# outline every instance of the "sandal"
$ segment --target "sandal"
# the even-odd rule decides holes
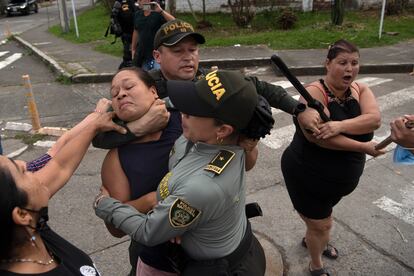
[[[326,249],[321,254],[330,259],[337,259],[338,257],[338,251],[335,247],[328,243]],[[307,243],[306,245],[305,237],[302,239],[302,243],[301,243],[303,247],[307,248]],[[333,250],[335,253],[334,255],[332,252]]]
[[[309,263],[309,271],[311,275],[312,276],[319,276],[323,275],[330,276],[330,274],[328,272],[327,268],[324,267],[320,269],[311,270],[311,263]]]

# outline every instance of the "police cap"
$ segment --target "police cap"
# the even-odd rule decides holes
[[[203,78],[195,82],[189,81],[167,81],[167,88],[168,94],[172,102],[177,109],[186,114],[201,117],[208,117],[218,119],[240,130],[246,127],[251,119],[254,111],[258,102],[258,97],[255,86],[251,81],[238,71],[215,70],[209,73]]]
[[[199,33],[195,32],[193,26],[189,23],[179,19],[175,19],[167,22],[163,24],[157,32],[154,39],[154,49],[158,49],[162,45],[169,47],[175,45],[179,42],[186,37],[191,36],[200,44],[204,44],[205,40],[204,36]]]

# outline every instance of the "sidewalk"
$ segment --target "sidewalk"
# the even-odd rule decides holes
[[[74,44],[51,34],[47,32],[47,24],[39,27],[16,36],[15,39],[39,57],[57,73],[71,79],[75,82],[89,83],[96,82],[109,82],[121,61],[121,58],[97,52],[91,49],[89,44]],[[202,67],[208,67],[215,65],[221,68],[238,68],[254,66],[271,66],[270,57],[274,54],[279,54],[294,75],[319,75],[324,73],[323,61],[325,60],[327,49],[287,50],[281,50],[275,51],[263,45],[256,46],[243,46],[200,48],[200,63]],[[360,49],[362,66],[359,72],[363,74],[376,73],[407,73],[413,71],[414,63],[414,39],[391,46]]]

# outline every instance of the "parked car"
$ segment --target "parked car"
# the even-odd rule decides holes
[[[31,13],[29,12],[33,12],[37,13],[38,11],[38,5],[36,1],[37,0],[10,0],[7,6],[6,7],[6,12],[7,16],[11,16],[13,14],[22,14],[27,15]]]

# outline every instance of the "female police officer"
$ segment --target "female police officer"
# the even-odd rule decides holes
[[[189,259],[180,274],[183,275],[265,275],[265,258],[263,249],[252,233],[245,214],[245,156],[244,149],[238,146],[239,132],[247,127],[255,111],[258,101],[258,97],[253,83],[238,72],[222,71],[213,71],[197,82],[183,81],[171,81],[167,83],[171,101],[183,114],[182,119],[183,135],[176,142],[170,157],[170,172],[163,178],[157,190],[158,205],[147,214],[140,213],[134,208],[108,197],[105,188],[95,202],[96,214],[106,222],[127,233],[135,240],[146,245],[155,245],[181,235],[181,245]]]

